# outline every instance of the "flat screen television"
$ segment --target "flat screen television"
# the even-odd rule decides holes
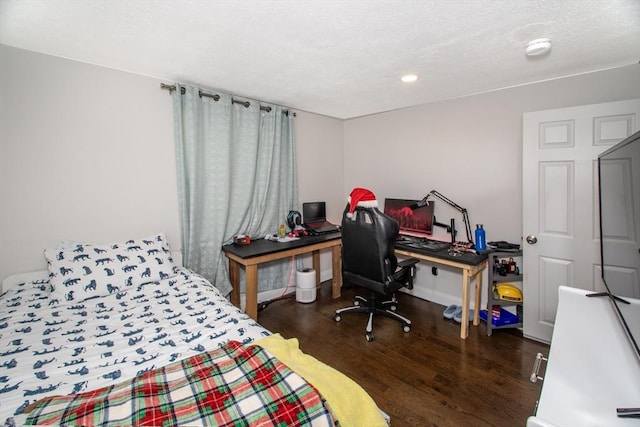
[[[605,294],[611,299],[614,309],[640,361],[640,186],[640,131],[632,135],[598,156],[600,248],[601,261],[600,268],[602,283],[606,290]]]
[[[384,213],[396,220],[400,224],[400,233],[418,236],[429,236],[433,234],[434,212],[434,203],[432,200],[424,206],[414,209],[412,215],[408,215],[403,212],[403,208],[417,204],[418,200],[391,198],[386,198],[384,204]]]

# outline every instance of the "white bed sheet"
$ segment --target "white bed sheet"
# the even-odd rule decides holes
[[[25,416],[19,414],[27,405],[48,395],[60,395],[89,390],[124,380],[143,372],[198,353],[215,348],[231,339],[248,344],[271,333],[234,306],[207,280],[181,267],[177,276],[107,296],[91,299],[78,304],[70,304],[50,298],[47,281],[25,282],[12,287],[0,295],[0,421],[13,416],[18,424]]]

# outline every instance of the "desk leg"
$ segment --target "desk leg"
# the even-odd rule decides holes
[[[246,290],[245,313],[255,320],[257,320],[257,281],[258,283],[257,265],[246,265]]]
[[[481,301],[482,277],[483,270],[479,270],[474,276],[475,288],[475,303],[473,321],[473,326],[478,326],[480,322],[479,314]]]
[[[462,313],[461,322],[460,337],[465,340],[468,336],[469,330],[469,320],[468,316],[469,312],[469,302],[470,282],[470,278],[468,269],[463,269],[463,280],[462,289],[463,293],[462,298]]]
[[[229,276],[230,282],[232,286],[232,290],[230,294],[230,299],[231,303],[237,307],[241,307],[240,294],[239,272],[239,268],[240,264],[233,260],[229,258]]]
[[[340,297],[341,293],[342,280],[341,259],[341,245],[337,245],[332,247],[332,297],[335,299]]]
[[[320,287],[321,280],[320,269],[321,268],[320,263],[320,250],[316,250],[312,252],[312,265],[316,275],[316,288]]]

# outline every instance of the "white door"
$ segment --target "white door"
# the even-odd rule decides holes
[[[524,114],[523,123],[523,253],[524,336],[550,343],[557,306],[558,286],[564,285],[591,290],[602,290],[598,274],[594,274],[599,264],[599,246],[597,174],[597,158],[598,154],[635,132],[639,128],[640,112],[640,99],[535,112]]]

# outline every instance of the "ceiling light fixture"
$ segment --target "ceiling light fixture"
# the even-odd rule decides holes
[[[548,38],[539,38],[528,42],[525,50],[526,56],[539,56],[545,54],[551,50],[551,40]]]
[[[401,81],[405,83],[415,82],[418,78],[418,76],[414,74],[408,74],[401,77]]]

